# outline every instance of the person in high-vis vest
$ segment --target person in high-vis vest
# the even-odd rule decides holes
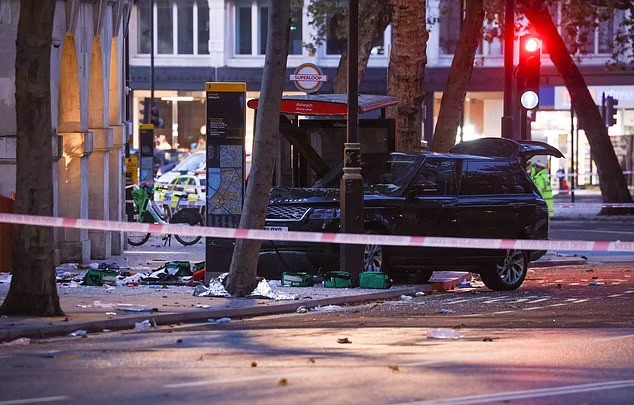
[[[552,218],[554,215],[554,204],[551,184],[549,175],[543,163],[539,161],[533,163],[532,167],[535,171],[531,170],[531,176],[533,181],[537,187],[545,201],[547,205],[550,217]]]

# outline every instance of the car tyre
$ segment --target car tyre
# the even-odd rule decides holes
[[[383,245],[365,245],[363,256],[363,272],[382,272],[388,274],[389,272],[389,258],[385,250]],[[373,230],[368,230],[365,234],[380,234],[380,232]]]
[[[481,278],[486,287],[495,291],[505,291],[514,290],[520,287],[526,277],[528,269],[528,254],[524,251],[512,249],[508,249],[503,259],[491,267],[481,272]]]

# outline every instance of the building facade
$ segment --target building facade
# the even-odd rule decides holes
[[[52,158],[54,205],[54,216],[89,219],[121,220],[123,216],[125,170],[123,149],[128,137],[124,114],[125,101],[124,86],[124,38],[132,4],[127,0],[58,0],[56,5],[51,53],[51,90],[52,120],[54,132]],[[20,9],[20,0],[0,0],[0,118],[4,124],[0,127],[0,195],[10,197],[16,190],[16,167],[15,46]],[[104,259],[122,253],[124,246],[122,234],[117,232],[64,229],[55,229],[56,262],[85,262],[91,259]]]
[[[133,128],[137,128],[141,100],[149,96],[150,80],[149,58],[150,41],[153,36],[156,45],[154,74],[157,102],[166,126],[159,130],[172,138],[172,143],[187,148],[204,132],[204,81],[246,81],[250,97],[256,97],[259,92],[264,60],[266,29],[270,0],[155,0],[154,32],[150,32],[150,17],[149,0],[138,0],[133,10],[130,23],[131,86],[134,91]],[[578,65],[598,105],[603,93],[619,99],[617,121],[609,130],[624,171],[631,172],[634,125],[634,73],[605,68],[611,53],[610,46],[620,19],[629,16],[628,11],[616,13],[613,20],[601,23],[590,35]],[[570,133],[570,101],[562,79],[545,53],[542,57],[542,73],[540,107],[531,125],[532,139],[545,141],[560,148],[569,159],[551,164],[553,173],[562,166],[567,172],[572,152],[578,157],[579,186],[596,183],[589,147],[582,130],[573,152],[570,139],[578,135]],[[501,40],[495,39],[491,42],[482,42],[477,52],[474,70],[464,106],[464,122],[458,138],[465,140],[486,136],[501,136],[501,118],[503,110],[503,45]],[[421,133],[426,140],[431,140],[443,90],[458,39],[461,16],[459,0],[427,0],[430,33],[427,45],[425,120]],[[289,73],[300,64],[310,62],[319,65],[330,77],[334,77],[345,41],[334,37],[339,21],[335,16],[329,20],[324,43],[313,52],[300,44],[312,43],[316,28],[310,25],[307,9],[310,0],[305,0],[303,9],[294,11],[288,62]],[[360,91],[385,95],[391,35],[390,26],[374,49]],[[248,116],[247,146],[251,144],[253,116]],[[554,7],[550,12],[559,24],[561,7]],[[288,80],[286,90],[294,91],[293,85]],[[331,88],[327,83],[320,91],[328,92]],[[496,26],[488,26],[488,30],[496,30]]]

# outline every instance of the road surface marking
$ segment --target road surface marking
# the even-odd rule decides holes
[[[563,306],[567,305],[567,303],[556,303],[558,304],[553,304],[547,305],[550,307],[554,307]]]
[[[486,304],[491,303],[495,303],[500,301],[506,299],[505,297],[503,298],[497,298],[488,300],[483,302],[484,303]]]
[[[613,294],[608,296],[608,297],[613,298],[622,296],[625,294],[620,293],[618,294]]]
[[[560,280],[555,280],[554,283],[560,283],[566,281],[563,279],[558,279]]]
[[[570,286],[576,286],[581,285],[581,283],[569,283]]]
[[[70,400],[71,398],[67,396],[53,396],[51,397],[45,397],[25,399],[15,400],[0,401],[0,405],[10,405],[29,404],[49,402],[64,401]]]
[[[624,294],[629,294],[634,293],[634,290],[627,290],[629,291],[625,291]]]
[[[465,302],[470,301],[469,299],[459,299],[461,300],[446,301],[443,303],[448,304],[453,304]]]
[[[634,338],[634,334],[631,334],[627,335],[615,336],[606,338],[598,339],[598,341],[607,341],[621,339]]]
[[[539,299],[527,302],[527,304],[532,304],[541,302],[546,301],[550,298],[542,298],[540,299]]]
[[[528,311],[540,309],[542,309],[545,307],[539,306],[535,307],[524,308],[521,310]]]
[[[468,396],[436,400],[405,402],[396,405],[429,405],[434,404],[457,405],[465,405],[507,401],[570,394],[633,387],[634,385],[634,380],[623,380],[621,381],[613,381],[598,383],[585,384],[564,386],[552,388],[545,388],[521,391],[512,391],[503,393]]]
[[[589,301],[591,299],[579,299],[575,301],[571,301],[571,303],[581,303]]]
[[[491,314],[505,314],[514,312],[515,311],[507,310],[505,311],[500,311],[494,312]]]

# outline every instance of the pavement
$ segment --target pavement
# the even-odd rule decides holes
[[[407,299],[402,297],[447,291],[457,288],[460,283],[471,279],[470,273],[448,272],[436,272],[428,284],[408,285],[395,285],[386,290],[374,290],[357,288],[343,289],[316,287],[282,287],[277,280],[269,282],[274,291],[296,295],[299,299],[289,300],[277,300],[265,298],[242,298],[198,297],[193,295],[194,287],[180,286],[158,286],[144,285],[108,287],[91,287],[74,284],[66,285],[58,284],[58,292],[62,308],[66,315],[62,317],[44,318],[5,316],[0,317],[0,342],[7,342],[19,338],[42,338],[67,335],[73,332],[84,333],[105,333],[115,330],[134,329],[137,324],[147,321],[153,326],[203,322],[223,322],[243,318],[296,312],[301,306],[310,311],[324,311],[334,306],[352,305],[368,302]],[[204,260],[204,244],[188,248],[175,248],[162,246],[159,237],[154,237],[146,245],[128,250],[121,256],[111,258],[107,262],[135,271],[146,271],[156,269],[168,260],[187,260],[193,263]],[[542,259],[532,263],[530,267],[549,267],[586,264],[589,260],[584,256],[553,252],[548,252]],[[598,216],[600,208],[594,208],[590,211],[580,214],[566,209],[557,210],[555,220],[582,219],[589,220],[632,220],[632,218]],[[9,288],[6,273],[0,275],[0,300],[4,300]],[[634,262],[634,256],[612,256],[611,261]],[[589,194],[583,202],[600,202],[600,196]],[[561,201],[566,196],[560,195],[555,201]]]

